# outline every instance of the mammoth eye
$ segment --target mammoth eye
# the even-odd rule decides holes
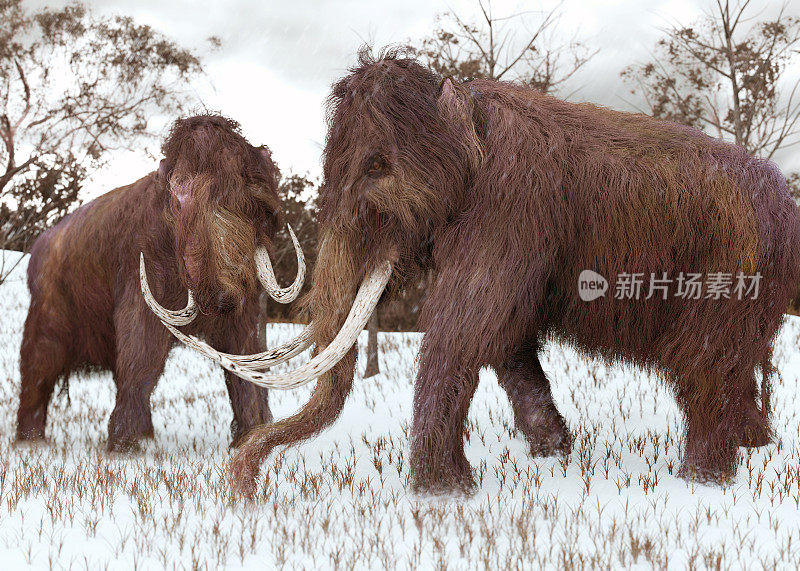
[[[374,178],[382,176],[385,172],[387,167],[386,161],[384,157],[380,155],[375,155],[369,159],[367,170],[367,175]]]

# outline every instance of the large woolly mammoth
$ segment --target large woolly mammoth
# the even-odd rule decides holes
[[[324,155],[324,183],[319,197],[320,245],[307,305],[314,321],[296,344],[314,343],[317,352],[310,362],[283,376],[255,371],[259,367],[232,356],[211,355],[252,381],[265,386],[292,386],[318,378],[312,398],[295,416],[255,429],[236,453],[231,466],[233,482],[242,493],[252,492],[260,464],[273,448],[310,437],[337,419],[352,385],[356,355],[353,342],[385,290],[391,292],[429,267],[436,275],[422,310],[420,328],[425,331],[415,388],[411,451],[412,482],[418,490],[470,488],[474,480],[463,450],[465,422],[481,366],[493,366],[511,401],[518,427],[535,454],[552,454],[568,447],[570,437],[537,356],[546,337],[564,340],[591,354],[634,363],[659,373],[672,387],[685,418],[686,436],[681,475],[692,479],[722,481],[735,475],[738,445],[763,445],[770,439],[766,399],[759,398],[756,372],[761,369],[767,389],[773,342],[800,270],[800,220],[780,172],[772,163],[748,156],[742,149],[676,124],[584,104],[568,103],[513,83],[476,80],[462,85],[443,79],[414,61],[390,54],[376,60],[362,54],[359,66],[334,86],[329,102],[329,130]],[[612,292],[587,302],[579,296],[579,275],[588,269],[612,280],[621,274],[674,279],[663,295],[617,296]],[[746,295],[680,296],[680,277],[690,274],[760,277],[760,293]]]
[[[140,251],[149,281],[147,291],[169,309],[153,304],[164,322],[181,327],[232,352],[252,352],[258,349],[256,324],[259,310],[260,278],[272,296],[284,302],[296,295],[303,278],[302,260],[294,287],[282,291],[276,285],[267,254],[281,218],[280,202],[277,192],[278,172],[267,149],[253,147],[243,138],[235,122],[218,115],[204,115],[177,120],[163,146],[164,157],[158,170],[128,186],[111,191],[86,204],[44,233],[33,246],[28,269],[31,304],[25,325],[21,354],[21,396],[16,437],[21,440],[44,438],[48,403],[57,379],[86,365],[111,370],[117,387],[116,404],[109,422],[108,449],[125,450],[153,432],[149,400],[174,340],[148,308],[140,292]],[[271,421],[267,391],[226,372],[226,382],[233,411],[232,433],[234,445],[253,427]]]

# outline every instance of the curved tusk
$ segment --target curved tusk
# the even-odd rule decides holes
[[[148,306],[159,318],[163,323],[175,326],[182,326],[191,323],[197,316],[198,310],[191,290],[188,291],[188,299],[186,307],[181,310],[169,310],[160,305],[154,298],[150,289],[147,278],[143,253],[140,252],[140,283],[141,291]]]
[[[207,356],[241,378],[259,386],[276,389],[293,389],[309,383],[335,366],[351,348],[373,312],[391,276],[392,264],[387,261],[379,265],[362,283],[343,326],[330,344],[307,363],[285,374],[273,374],[259,373],[228,355],[214,350],[204,343],[179,331],[167,323],[164,324],[172,333],[188,346]],[[303,334],[312,330],[310,325]]]
[[[298,268],[297,275],[293,284],[286,288],[280,288],[276,280],[271,262],[266,248],[261,247],[256,249],[255,256],[256,268],[259,280],[264,288],[275,301],[286,304],[295,300],[299,294],[304,282],[306,268],[302,249],[290,225],[286,224],[296,251]]]
[[[218,351],[203,341],[194,336],[188,335],[167,323],[162,321],[165,327],[178,339],[187,346],[212,359],[224,365],[225,362],[233,363],[237,368],[252,371],[256,371],[274,366],[285,362],[302,352],[312,345],[311,325],[305,328],[301,334],[283,345],[260,353],[247,355],[234,355]]]

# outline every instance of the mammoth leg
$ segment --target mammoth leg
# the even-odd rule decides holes
[[[144,306],[143,302],[133,310],[119,309],[115,315],[116,339],[116,359],[114,373],[114,378],[117,390],[115,406],[109,421],[107,449],[111,451],[123,452],[136,448],[140,439],[154,436],[150,403],[150,396],[164,368],[171,344],[170,334]]]
[[[723,483],[732,479],[736,473],[739,438],[737,419],[741,416],[734,401],[725,398],[723,389],[725,378],[715,373],[707,378],[695,377],[688,379],[681,379],[677,392],[678,403],[684,413],[686,428],[684,457],[678,476],[694,481]]]
[[[20,403],[18,411],[17,440],[30,440],[43,439],[45,434],[48,404],[58,378],[66,372],[66,349],[62,341],[50,337],[37,326],[38,320],[30,315],[26,320],[20,357],[21,386]]]
[[[739,395],[732,395],[733,404],[740,412],[738,419],[737,433],[740,446],[749,447],[757,447],[764,446],[770,443],[772,438],[772,433],[769,422],[768,412],[768,403],[762,401],[760,409],[758,403],[758,388],[755,375],[748,375],[747,381],[742,388]],[[766,375],[762,380],[763,383],[770,383]]]
[[[249,499],[254,499],[256,480],[261,464],[275,447],[283,445],[290,445],[312,437],[334,422],[341,412],[352,387],[353,375],[356,359],[355,346],[328,372],[319,377],[312,396],[299,412],[292,416],[269,424],[257,426],[246,435],[231,461],[230,468],[231,483],[235,491]]]
[[[458,490],[469,492],[475,485],[470,465],[464,453],[464,440],[468,410],[478,382],[478,369],[470,370],[457,365],[440,352],[434,351],[427,347],[423,351],[415,387],[410,464],[413,489],[417,491],[436,493]]]
[[[507,393],[513,409],[516,429],[528,440],[532,456],[547,456],[562,452],[567,452],[570,448],[572,439],[563,417],[557,409],[553,401],[549,382],[543,370],[538,357],[539,346],[535,342],[525,341],[513,355],[496,368],[499,383]]]
[[[224,375],[233,413],[233,418],[231,423],[232,447],[237,447],[242,443],[245,436],[253,429],[258,426],[271,423],[273,419],[269,404],[269,390],[242,379],[229,371],[225,371]],[[220,337],[218,344],[222,351],[240,354],[251,354],[265,350],[263,343],[259,341],[256,326],[247,330],[233,332],[229,335]]]

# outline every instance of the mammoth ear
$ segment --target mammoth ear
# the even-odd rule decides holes
[[[483,146],[477,132],[474,117],[476,110],[475,102],[467,89],[453,82],[451,78],[447,77],[442,82],[437,103],[438,110],[441,117],[451,128],[462,144],[466,155],[467,164],[471,170],[478,169],[483,159]]]
[[[161,181],[166,184],[168,181],[169,170],[169,166],[166,159],[161,159],[158,170],[158,176]]]
[[[262,158],[266,161],[270,162],[272,159],[271,152],[269,148],[265,145],[260,145],[257,149]]]
[[[274,162],[272,158],[272,154],[267,145],[262,145],[256,148],[258,152],[260,157],[265,161],[274,180],[276,185],[280,183],[281,175],[280,170]]]

